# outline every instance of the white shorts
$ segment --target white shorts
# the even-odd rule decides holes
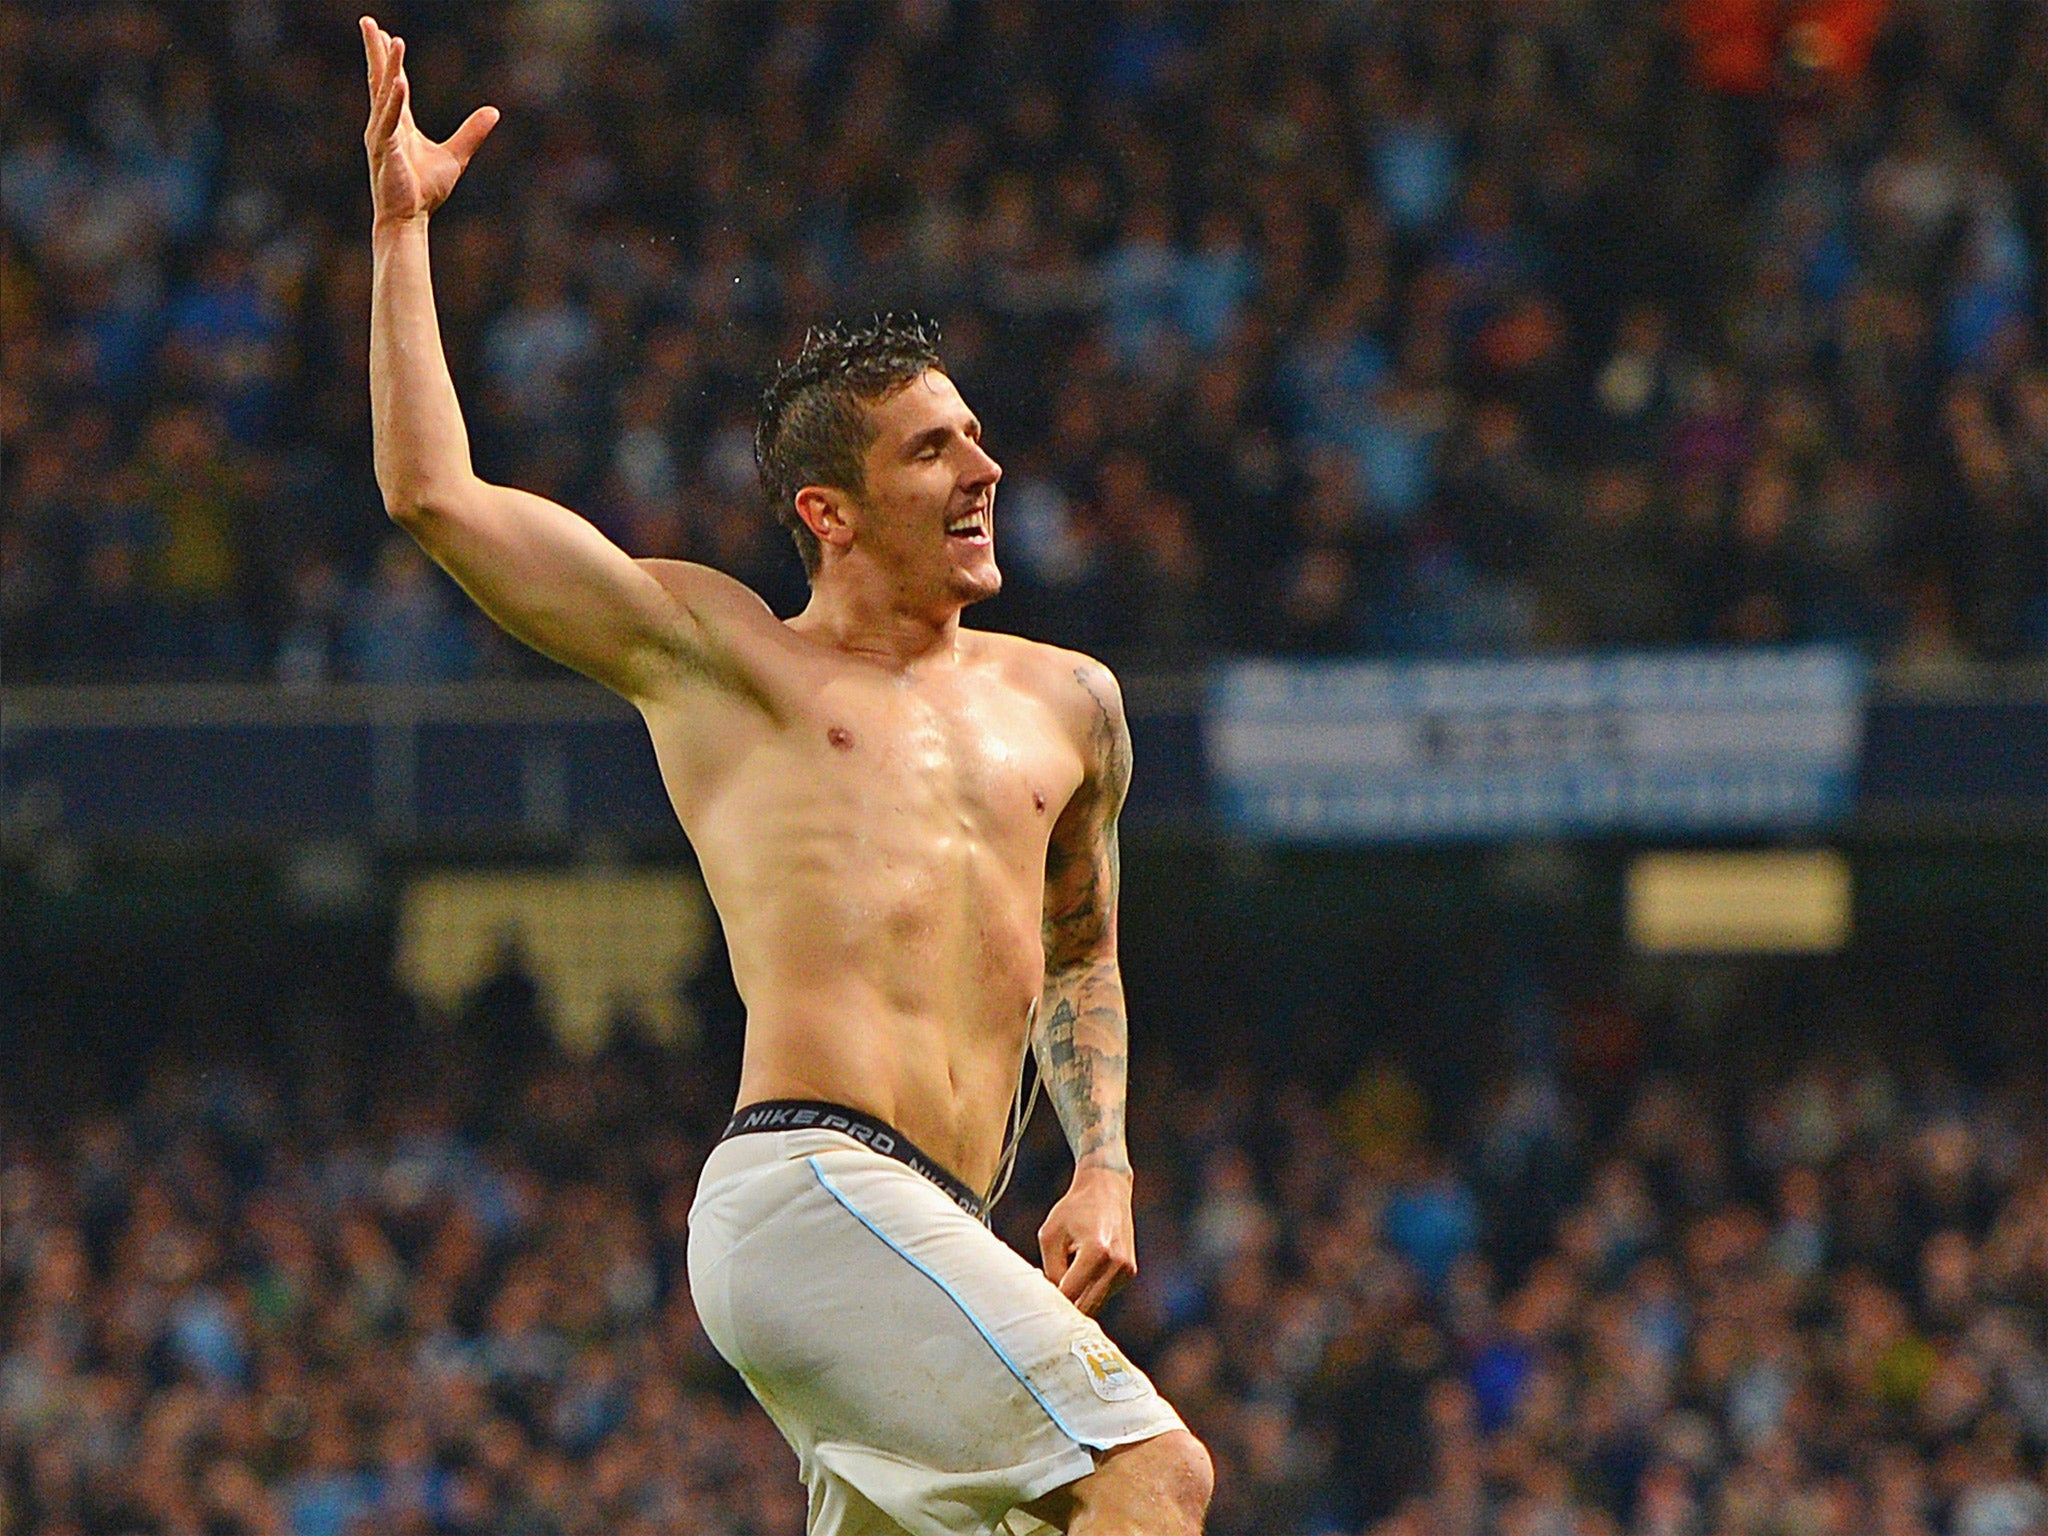
[[[794,1447],[809,1494],[809,1532],[841,1536],[907,1531],[919,1536],[1016,1536],[1051,1529],[1016,1508],[1093,1472],[1097,1452],[1185,1427],[1151,1384],[1056,1287],[925,1177],[837,1132],[811,1129],[740,1135],[719,1143],[705,1163],[690,1221],[687,1269],[701,1324]]]

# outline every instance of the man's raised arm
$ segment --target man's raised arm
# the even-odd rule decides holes
[[[587,521],[541,496],[481,481],[472,469],[467,434],[442,348],[431,283],[427,224],[499,117],[495,107],[480,107],[443,143],[430,140],[413,125],[402,43],[366,16],[361,23],[369,74],[370,114],[365,134],[374,209],[370,369],[376,472],[387,510],[496,622],[520,639],[637,701],[656,689],[680,656],[703,645],[701,626],[688,598],[690,582],[743,589],[708,570],[671,571],[664,581],[620,550]]]
[[[1085,1312],[1093,1313],[1136,1269],[1129,1158],[1125,1136],[1128,1047],[1125,1003],[1117,952],[1117,905],[1120,870],[1117,823],[1131,776],[1130,742],[1120,691],[1108,670],[1090,663],[1072,671],[1074,715],[1085,720],[1085,778],[1054,827],[1048,850],[1043,927],[1045,976],[1034,1039],[1042,1079],[1075,1156],[1075,1175],[1069,1191],[1052,1209],[1038,1235],[1046,1274]]]

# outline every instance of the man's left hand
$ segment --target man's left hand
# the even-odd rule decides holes
[[[1093,1315],[1137,1270],[1130,1173],[1091,1166],[1077,1169],[1069,1191],[1053,1206],[1038,1234],[1045,1274],[1085,1314]]]

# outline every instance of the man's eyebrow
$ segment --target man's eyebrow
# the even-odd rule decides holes
[[[943,446],[957,430],[972,440],[979,440],[981,433],[981,425],[977,419],[970,416],[966,424],[957,428],[953,426],[935,426],[917,434],[907,441],[904,451],[905,455],[913,457],[929,447]]]

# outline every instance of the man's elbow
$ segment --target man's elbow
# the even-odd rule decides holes
[[[386,486],[381,488],[384,509],[388,518],[399,527],[410,530],[425,519],[424,501],[411,491]]]
[[[459,512],[467,500],[466,486],[413,478],[380,477],[379,483],[385,510],[391,521],[410,532],[418,533],[421,528],[444,516]]]

